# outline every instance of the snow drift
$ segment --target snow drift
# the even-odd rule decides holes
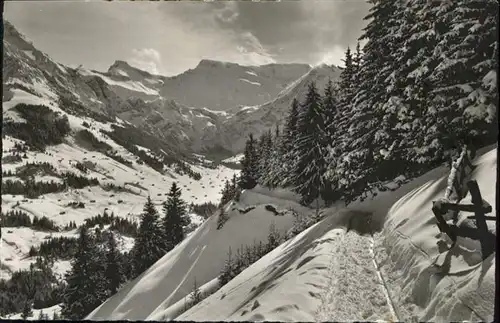
[[[448,250],[451,244],[447,236],[443,236],[439,233],[434,216],[431,210],[432,202],[443,196],[446,188],[446,176],[429,182],[423,186],[409,193],[394,205],[390,211],[378,247],[379,261],[385,263],[382,267],[382,271],[388,278],[388,286],[398,309],[401,320],[416,317],[421,321],[493,321],[495,290],[495,254],[490,255],[486,260],[482,261],[480,245],[478,241],[459,237],[457,244],[452,250]],[[496,214],[495,198],[496,180],[497,150],[493,149],[476,159],[474,163],[477,167],[471,177],[477,181],[483,198],[491,204],[493,209],[490,216]],[[495,221],[487,221],[489,231],[496,232]],[[460,204],[471,204],[469,192]],[[459,222],[472,213],[465,213],[459,216]]]

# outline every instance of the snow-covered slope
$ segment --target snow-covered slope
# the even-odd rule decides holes
[[[135,156],[108,138],[108,143],[113,146],[124,159],[131,162],[131,166],[120,163],[97,151],[89,151],[71,142],[73,138],[68,138],[69,142],[47,148],[45,152],[28,151],[25,158],[15,163],[2,163],[2,170],[6,172],[10,171],[14,173],[24,165],[36,162],[41,163],[45,162],[54,166],[57,174],[51,178],[62,182],[61,173],[68,171],[89,178],[98,178],[99,185],[76,189],[71,188],[58,193],[43,194],[37,198],[27,198],[22,195],[14,195],[2,193],[2,211],[19,210],[28,214],[30,218],[46,216],[62,228],[73,220],[78,226],[86,219],[105,212],[134,221],[138,221],[146,198],[149,194],[159,210],[173,182],[177,182],[182,190],[182,198],[190,203],[218,202],[223,185],[237,171],[221,166],[213,169],[195,165],[191,166],[193,170],[200,173],[202,177],[197,181],[186,175],[180,175],[173,169],[168,169],[162,174],[144,164],[137,163]],[[36,247],[44,240],[48,233],[34,231],[30,228],[1,228],[3,245],[0,259],[3,266],[0,270],[3,278],[7,278],[14,270],[26,268],[36,259],[25,257],[32,246]],[[11,149],[18,140],[8,136],[3,139],[4,151],[3,156],[4,160],[12,155]],[[89,167],[88,173],[84,173],[74,167],[77,162],[87,163]],[[73,202],[83,202],[84,208],[76,208],[69,204]],[[108,184],[122,187],[120,191],[108,188]],[[62,232],[61,235],[76,236],[76,232]],[[5,177],[3,181],[16,178],[23,182],[22,178],[14,177]],[[192,214],[193,220],[198,221],[198,217]],[[38,176],[40,181],[44,176]],[[54,238],[60,233],[54,233]]]
[[[335,207],[324,210],[326,217],[320,222],[284,243],[252,265],[220,289],[183,314],[181,295],[189,292],[190,284],[179,284],[181,279],[193,279],[198,275],[186,270],[172,281],[174,268],[180,263],[185,268],[201,266],[200,261],[210,244],[187,241],[158,262],[136,281],[127,286],[90,315],[89,319],[145,319],[158,320],[167,319],[203,321],[354,321],[406,321],[414,319],[437,322],[470,320],[489,321],[493,320],[494,290],[494,253],[485,262],[479,262],[477,245],[460,239],[457,248],[450,252],[436,247],[440,237],[431,209],[433,200],[443,197],[448,172],[444,165],[404,185],[395,191],[379,192],[376,197],[352,204],[346,209]],[[474,162],[477,166],[472,178],[477,180],[484,198],[493,204],[495,194],[496,148],[478,157]],[[261,204],[271,200],[284,206],[294,205],[294,196],[258,189],[245,192],[247,198],[259,193],[258,199],[251,203]],[[445,256],[451,257],[450,271],[438,273],[430,269],[432,261],[441,262]],[[200,284],[202,290],[213,292],[217,289],[214,281],[207,277]],[[191,237],[216,233],[208,222]],[[246,224],[231,228],[240,235],[250,232]],[[257,208],[248,217],[265,216],[265,211]],[[195,250],[190,261],[178,259],[181,254],[189,253]],[[181,286],[174,294],[170,293],[174,287]],[[234,239],[227,239],[229,245],[233,245]],[[377,231],[373,236],[367,228]],[[216,224],[214,216],[210,221]]]
[[[195,279],[199,285],[210,282],[219,275],[226,259],[229,248],[234,251],[241,246],[252,245],[254,241],[262,241],[267,239],[269,225],[273,223],[280,232],[291,228],[295,217],[289,211],[285,215],[277,216],[265,209],[265,204],[270,204],[283,211],[290,207],[301,213],[306,213],[310,211],[293,201],[295,197],[289,193],[283,196],[266,194],[267,190],[262,189],[243,192],[240,201],[227,205],[226,210],[229,217],[221,229],[217,230],[218,212],[210,218],[189,237],[162,258],[138,278],[125,286],[115,295],[89,315],[88,319],[143,320],[157,313],[161,313],[171,305],[190,293]]]
[[[448,252],[451,242],[447,235],[440,235],[431,209],[433,200],[437,200],[444,195],[446,184],[446,177],[428,182],[423,186],[409,193],[391,208],[380,242],[377,246],[378,262],[382,264],[382,273],[387,277],[388,287],[401,319],[417,316],[420,321],[479,321],[492,322],[495,297],[495,253],[491,254],[486,260],[482,262],[480,243],[476,240],[459,237],[457,245]],[[478,182],[482,197],[492,205],[492,211],[488,216],[496,216],[496,206],[495,200],[496,190],[497,149],[493,149],[476,159],[474,163],[477,167],[471,177]],[[495,221],[487,221],[490,232],[496,232]],[[472,214],[464,213],[459,216],[459,224]],[[460,204],[471,204],[469,192]]]
[[[346,210],[337,212],[279,247],[247,269],[221,289],[175,319],[179,320],[276,321],[346,321],[361,320],[407,321],[412,320],[442,322],[471,320],[476,321],[493,321],[495,283],[495,253],[481,263],[479,244],[469,241],[459,240],[457,247],[450,251],[438,248],[440,237],[431,209],[433,200],[443,197],[447,176],[445,168],[438,168],[403,186],[395,192],[382,192],[374,199],[352,205]],[[484,198],[492,204],[495,199],[495,179],[497,150],[493,149],[475,160],[477,167],[471,178],[477,180]],[[356,218],[364,214],[359,211],[373,213],[373,220],[381,220],[387,215],[383,230],[372,237],[355,232]],[[448,256],[451,261],[450,269],[444,272],[432,265],[433,260],[441,265]],[[346,233],[345,226],[352,228]]]

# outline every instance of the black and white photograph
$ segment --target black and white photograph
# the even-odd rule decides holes
[[[2,50],[2,113],[0,249],[0,320],[144,321],[339,322],[489,322],[500,320],[496,279],[498,175],[498,38],[499,4],[497,0],[244,0],[236,1],[14,0],[1,2]]]

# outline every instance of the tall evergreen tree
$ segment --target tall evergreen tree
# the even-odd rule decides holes
[[[231,198],[234,198],[238,189],[238,179],[236,174],[233,174],[233,176],[230,187],[230,194]]]
[[[321,97],[318,92],[315,83],[311,82],[308,87],[308,90],[305,101],[302,106],[297,123],[297,137],[295,141],[295,146],[294,153],[297,161],[294,168],[295,172],[295,189],[302,197],[302,203],[306,205],[311,203],[314,199],[319,197],[319,194],[324,186],[323,179],[323,174],[326,168],[326,162],[325,160],[327,139],[324,120],[324,112]]]
[[[203,298],[203,296],[197,283],[196,278],[194,280],[193,287],[192,291],[190,295],[190,300],[192,305],[198,304]]]
[[[224,187],[221,192],[221,198],[220,205],[224,205],[229,202],[232,198],[231,193],[231,185],[229,181],[227,179],[224,186]]]
[[[105,276],[107,284],[107,289],[109,293],[108,297],[115,294],[123,281],[123,276],[122,269],[120,265],[120,254],[117,248],[116,240],[114,234],[110,231],[108,235],[106,253],[106,263]]]
[[[482,80],[492,69],[493,65],[491,60],[494,54],[497,34],[498,2],[490,0],[460,0],[458,1],[442,1],[437,9],[439,13],[435,15],[435,23],[440,35],[439,40],[434,50],[434,54],[440,58],[439,64],[433,71],[431,78],[434,83],[432,102],[436,108],[438,116],[436,120],[440,135],[439,140],[445,149],[457,148],[464,144],[481,145],[483,141],[495,142],[497,133],[491,133],[491,124],[495,121],[497,106],[491,103],[492,99],[490,95],[482,90]],[[489,100],[490,104],[483,104]]]
[[[164,231],[163,231],[159,221],[159,215],[149,195],[144,207],[143,212],[141,216],[141,220],[133,249],[131,250],[135,275],[138,276],[151,266],[158,260],[165,255],[168,247]]]
[[[231,247],[229,247],[228,253],[228,257],[225,262],[224,266],[218,278],[219,280],[220,286],[223,286],[229,282],[232,278],[236,276],[235,273],[235,268],[234,261],[232,258],[232,254]]]
[[[343,59],[344,64],[344,68],[341,73],[339,82],[339,86],[342,90],[342,95],[339,97],[341,98],[340,103],[343,107],[351,104],[355,94],[355,90],[353,87],[353,83],[355,76],[356,71],[356,67],[353,61],[352,53],[349,46],[346,51],[344,61]]]
[[[294,171],[294,146],[297,135],[297,123],[300,105],[298,100],[294,98],[291,104],[290,110],[283,130],[280,147],[280,157],[279,161],[281,165],[276,175],[277,183],[275,184],[287,187],[293,185]]]
[[[389,0],[369,0],[373,5],[369,14],[365,19],[369,21],[360,40],[368,39],[363,49],[364,54],[361,67],[355,77],[359,83],[356,87],[356,94],[353,99],[353,108],[347,111],[341,110],[342,117],[349,120],[350,125],[344,126],[340,157],[336,156],[335,166],[332,170],[341,188],[349,201],[349,196],[356,196],[367,188],[369,183],[376,182],[376,163],[380,156],[380,148],[376,146],[379,140],[388,138],[386,133],[388,126],[380,127],[384,117],[383,105],[387,98],[386,90],[389,76],[394,65],[394,55],[397,45],[395,41],[395,29],[399,27],[397,23],[400,18],[400,10],[403,2]]]
[[[334,91],[333,86],[328,83],[325,90],[324,101],[326,116],[325,121],[329,143],[327,157],[328,171],[323,175],[328,188],[325,195],[331,196],[326,200],[333,200],[337,198],[334,192],[339,190],[339,181],[342,176],[337,174],[344,168],[337,169],[337,163],[340,159],[341,154],[348,150],[350,137],[349,128],[352,124],[352,117],[354,109],[354,103],[353,105],[354,96],[357,90],[357,85],[355,81],[358,77],[355,70],[352,55],[349,47],[346,51],[344,61],[344,68],[341,73],[338,82],[338,90]],[[337,97],[333,97],[336,93]]]
[[[286,153],[291,151],[293,147],[296,137],[297,133],[296,126],[297,128],[297,123],[299,112],[299,105],[300,105],[298,100],[294,98],[291,105],[290,109],[283,132],[282,147],[282,154],[286,154]]]
[[[24,306],[23,305],[23,310],[21,314],[21,318],[24,320],[26,320],[30,317],[33,316],[32,305],[30,300],[26,300]]]
[[[334,127],[335,125],[335,118],[337,111],[337,104],[334,91],[334,87],[333,83],[331,79],[329,79],[326,85],[323,98],[323,103],[325,118],[324,116],[325,122],[325,128],[328,133],[329,138],[333,138],[335,131]]]
[[[181,198],[181,190],[174,181],[172,185],[166,201],[163,207],[164,215],[163,222],[166,238],[170,250],[182,241],[184,238],[183,226],[188,224],[187,218],[188,216],[186,209],[186,203]]]
[[[360,45],[360,43],[358,40],[356,47],[356,51],[353,57],[352,56],[352,61],[354,69],[354,75],[356,75],[361,67],[362,63],[362,53]]]
[[[66,319],[77,320],[82,319],[98,306],[103,301],[104,287],[100,285],[102,282],[102,271],[100,271],[100,267],[97,249],[95,243],[86,226],[81,226],[78,241],[78,246],[72,264],[72,269],[66,276],[67,287],[65,293],[61,313]]]
[[[325,92],[323,98],[323,103],[324,111],[326,143],[325,152],[325,161],[328,165],[333,166],[335,155],[338,155],[338,153],[334,155],[333,152],[337,152],[340,145],[339,141],[337,138],[337,131],[336,126],[339,119],[337,107],[338,103],[335,97],[335,92],[333,82],[329,80],[325,88]],[[330,202],[339,198],[335,193],[336,189],[336,184],[332,182],[323,172],[322,176],[324,181],[324,185],[321,191],[321,195],[324,201]]]
[[[254,139],[252,134],[250,134],[245,147],[244,155],[243,159],[241,163],[242,167],[240,175],[240,182],[239,184],[242,189],[250,189],[255,187],[257,183],[258,175],[258,160],[257,156],[256,143]]]
[[[268,170],[268,166],[270,162],[273,145],[272,140],[272,135],[270,130],[262,134],[259,146],[259,154],[258,173],[259,183],[263,184],[266,182],[265,178],[269,169]]]
[[[274,188],[282,184],[283,178],[283,164],[286,158],[282,152],[283,139],[278,126],[276,126],[274,141],[269,142],[270,147],[270,152],[264,173],[265,173],[264,177],[260,179],[262,183],[269,188]]]

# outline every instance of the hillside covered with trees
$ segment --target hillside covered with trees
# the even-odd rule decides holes
[[[344,58],[345,67],[338,82],[330,82],[325,89],[320,89],[312,82],[304,99],[292,102],[284,130],[264,134],[257,142],[251,135],[247,141],[240,182],[242,188],[249,189],[259,184],[269,187],[289,187],[301,194],[304,204],[309,204],[319,196],[327,203],[342,199],[347,203],[366,192],[372,191],[382,183],[402,175],[409,178],[419,175],[456,156],[463,144],[473,151],[496,141],[498,106],[497,84],[498,52],[497,34],[498,4],[494,1],[402,1],[372,0],[373,7],[366,18],[369,22],[359,40],[366,42],[361,51],[359,42],[354,53],[348,48]]]

